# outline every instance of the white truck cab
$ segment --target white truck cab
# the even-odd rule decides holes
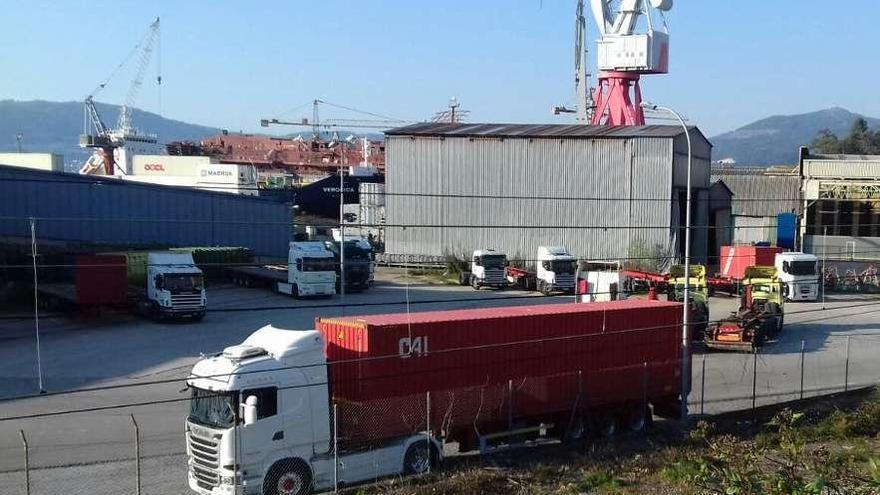
[[[506,287],[508,283],[506,275],[506,269],[508,262],[506,255],[498,252],[492,249],[474,250],[470,264],[470,283],[473,288],[477,290],[482,287],[486,286],[500,288]]]
[[[336,263],[333,252],[328,249],[322,242],[314,241],[306,242],[290,242],[287,277],[287,282],[277,281],[277,292],[297,297],[302,296],[331,296],[336,294]]]
[[[621,266],[619,261],[580,261],[578,267],[577,280],[578,285],[577,298],[578,302],[583,303],[609,301],[626,299],[630,290],[631,280],[621,273]]]
[[[395,439],[373,449],[334,452],[338,444],[334,439],[330,384],[322,334],[314,330],[302,331],[284,330],[268,325],[251,334],[243,343],[226,348],[221,354],[203,359],[195,364],[186,382],[191,392],[190,409],[185,424],[189,487],[201,495],[301,495],[411,471],[428,465],[404,465],[414,450],[426,444],[424,433]]]
[[[783,287],[783,294],[788,301],[814,301],[818,299],[820,279],[818,268],[818,258],[814,255],[801,252],[785,252],[776,254],[775,259],[775,264],[780,281]]]
[[[148,310],[157,316],[202,318],[205,314],[207,302],[202,271],[195,265],[191,253],[159,252],[147,253],[146,280],[145,297],[142,302],[149,304]]]
[[[537,253],[537,269],[536,274],[538,290],[545,294],[549,294],[557,291],[571,293],[575,293],[575,279],[577,267],[577,258],[570,254],[564,246],[539,246]]]

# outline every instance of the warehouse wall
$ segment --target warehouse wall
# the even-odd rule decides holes
[[[285,258],[291,238],[293,219],[288,205],[256,198],[177,187],[127,183],[121,180],[0,167],[0,237],[30,237],[28,217],[36,217],[37,237],[41,240],[136,247],[210,246],[241,246],[250,248],[256,255]]]
[[[489,247],[504,251],[510,255],[533,259],[539,245],[565,245],[575,254],[584,258],[617,258],[668,255],[674,252],[675,238],[673,218],[677,218],[677,207],[671,202],[673,183],[673,140],[668,138],[608,139],[448,138],[389,136],[386,143],[387,159],[386,249],[387,253],[437,256],[449,253],[461,256],[475,249]],[[420,194],[487,196],[491,198],[417,196]],[[705,240],[699,248],[695,239],[695,258],[705,254]],[[708,173],[693,182],[707,188]],[[617,198],[601,201],[595,198]]]

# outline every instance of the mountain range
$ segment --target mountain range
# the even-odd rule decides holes
[[[714,160],[733,159],[738,165],[761,166],[796,163],[800,146],[809,145],[821,130],[828,129],[840,137],[846,136],[853,122],[863,116],[841,108],[833,108],[824,110],[796,115],[774,116],[759,120],[735,130],[711,138]],[[59,153],[65,155],[65,162],[70,169],[86,159],[90,153],[78,146],[78,136],[82,133],[83,119],[83,104],[79,102],[64,102],[0,100],[0,151],[15,151],[17,147],[16,134],[22,133],[22,150]],[[204,137],[217,134],[220,129],[168,119],[153,113],[133,109],[133,122],[144,131],[157,134],[161,143],[179,140],[197,141]],[[98,111],[108,125],[113,126],[119,113],[119,106],[96,102]],[[864,117],[872,129],[880,129],[880,119]],[[350,132],[340,129],[337,134],[344,139]]]
[[[0,151],[16,151],[18,146],[16,135],[22,133],[22,149],[26,151],[59,153],[64,155],[66,165],[69,169],[75,164],[80,164],[90,155],[90,151],[79,147],[78,143],[79,135],[83,132],[84,106],[82,102],[55,102],[36,100],[30,101],[0,100]],[[161,143],[179,140],[196,140],[220,132],[215,128],[191,124],[162,117],[154,113],[133,109],[132,120],[137,128],[145,132],[157,134]],[[107,126],[114,127],[120,110],[120,106],[96,102],[96,108]]]
[[[854,121],[859,118],[864,118],[871,129],[880,129],[880,119],[865,117],[842,108],[831,108],[825,110],[795,115],[784,115],[774,116],[759,120],[735,130],[710,138],[713,145],[713,160],[734,159],[738,165],[755,166],[763,166],[793,164],[797,163],[799,146],[808,146],[822,130],[828,129],[842,139],[848,134]]]

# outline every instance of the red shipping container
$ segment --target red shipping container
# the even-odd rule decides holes
[[[126,258],[122,256],[100,255],[78,255],[75,260],[75,274],[76,304],[80,306],[115,306],[122,305],[126,302],[128,286],[126,266]]]
[[[561,304],[318,319],[315,327],[324,335],[333,399],[339,406],[340,437],[350,442],[368,441],[421,431],[429,418],[435,430],[441,427],[446,431],[484,429],[525,418],[569,418],[573,407],[608,408],[646,400],[666,410],[677,403],[680,387],[682,305],[673,302],[629,300],[586,304]],[[430,392],[431,418],[426,413],[426,392]]]
[[[746,245],[736,245],[732,246],[722,246],[720,253],[719,268],[721,276],[737,280],[744,279],[746,268],[754,266],[775,266],[775,255],[784,251],[781,247],[760,246]]]

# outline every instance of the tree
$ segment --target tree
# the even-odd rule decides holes
[[[820,153],[831,154],[865,154],[869,155],[880,154],[880,131],[873,131],[869,129],[867,121],[863,118],[859,118],[853,123],[848,136],[841,140],[833,133],[828,129],[822,130],[812,143],[811,147]]]

